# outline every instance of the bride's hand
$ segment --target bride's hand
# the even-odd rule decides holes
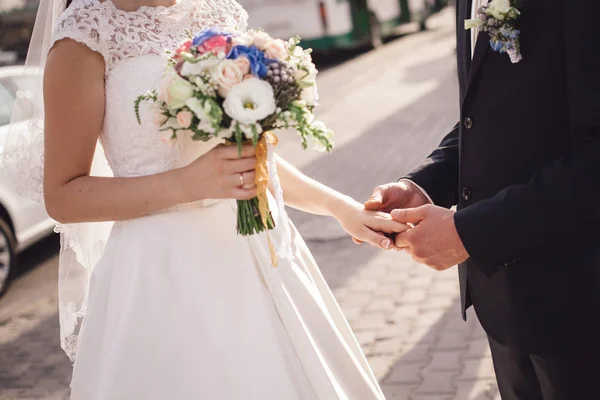
[[[376,211],[365,210],[363,205],[352,200],[345,203],[338,208],[338,212],[334,216],[345,230],[354,238],[363,242],[367,242],[376,247],[388,250],[393,248],[393,241],[385,235],[390,235],[408,230],[409,226],[393,220],[390,214]]]
[[[248,200],[256,196],[257,192],[255,181],[255,148],[251,145],[244,145],[240,156],[237,146],[228,146],[220,144],[184,168],[183,178],[185,187],[190,201],[206,199],[227,199]]]

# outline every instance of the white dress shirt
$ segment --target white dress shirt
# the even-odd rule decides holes
[[[471,19],[475,19],[479,17],[477,11],[482,5],[487,4],[487,0],[473,0],[472,3],[471,15]],[[473,58],[475,47],[480,28],[475,28],[471,29],[471,54]]]

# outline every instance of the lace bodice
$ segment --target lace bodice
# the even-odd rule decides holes
[[[160,141],[160,137],[165,134],[158,130],[152,120],[151,106],[147,104],[141,107],[142,125],[138,124],[134,112],[135,99],[149,90],[156,89],[165,70],[165,50],[174,50],[189,34],[204,28],[211,27],[246,29],[247,14],[235,0],[181,0],[172,7],[143,7],[133,12],[118,10],[111,1],[87,0],[75,0],[57,21],[51,45],[60,39],[70,38],[83,44],[102,55],[105,61],[105,85],[106,107],[103,127],[100,139],[107,159],[115,176],[142,176],[161,172],[187,164],[214,146],[214,142],[205,143],[180,140],[174,148]]]
[[[104,57],[107,74],[123,61],[149,54],[163,55],[166,50],[173,50],[187,36],[187,32],[193,32],[208,27],[226,27],[245,30],[247,26],[247,12],[234,0],[182,0],[170,7],[148,7],[144,6],[133,12],[119,10],[111,0],[74,0],[70,7],[62,14],[56,24],[52,43],[64,38],[71,38],[84,44]]]

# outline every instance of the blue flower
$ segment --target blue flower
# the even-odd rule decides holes
[[[234,60],[241,56],[245,56],[250,62],[250,70],[252,74],[263,79],[267,74],[267,66],[278,61],[267,58],[264,53],[254,46],[245,46],[239,45],[233,47],[226,58]]]
[[[504,45],[502,41],[496,40],[490,40],[490,46],[491,46],[493,50],[498,52],[501,51]]]
[[[202,45],[206,41],[211,38],[215,36],[222,36],[229,37],[233,35],[228,32],[222,31],[215,28],[211,28],[203,30],[193,38],[193,45],[197,47]]]
[[[517,30],[513,28],[502,27],[500,30],[500,33],[507,38],[512,40],[517,39],[518,36],[520,32]]]

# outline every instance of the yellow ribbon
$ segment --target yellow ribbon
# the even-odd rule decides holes
[[[267,162],[268,156],[268,145],[270,144],[274,146],[278,144],[278,138],[274,133],[267,131],[262,134],[257,144],[255,153],[256,155],[256,165],[255,169],[256,173],[255,181],[257,188],[257,194],[259,210],[259,213],[264,226],[265,226],[271,257],[273,267],[278,267],[278,261],[273,243],[268,232],[268,223],[269,209],[267,192],[269,177]]]

